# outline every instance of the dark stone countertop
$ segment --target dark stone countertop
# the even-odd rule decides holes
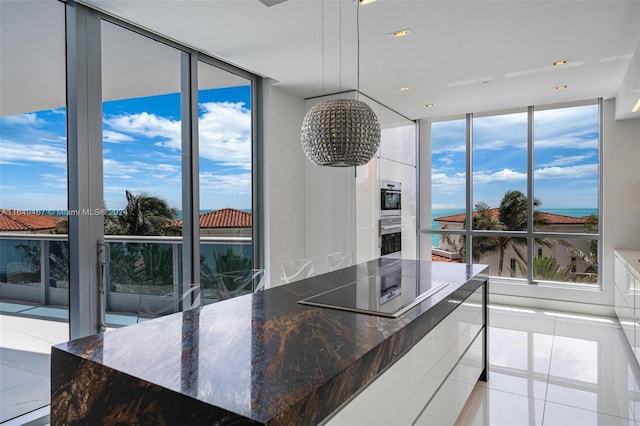
[[[168,389],[172,395],[187,396],[204,405],[220,423],[317,424],[401,356],[489,278],[487,266],[390,259],[384,258],[233,299],[58,345],[52,349],[52,424],[72,422],[93,410],[94,417],[110,411],[108,400],[118,392],[118,383],[134,378],[153,388],[155,393]],[[300,300],[353,281],[357,268],[366,268],[374,275],[391,262],[401,262],[403,275],[414,273],[419,266],[421,276],[450,283],[447,287],[398,318],[390,318],[298,304]],[[155,409],[130,405],[116,409],[122,413]],[[74,367],[64,366],[60,360],[71,357],[78,362]],[[85,383],[86,391],[74,390],[72,380]],[[118,371],[118,378],[105,378],[105,371]],[[138,413],[133,423],[145,423],[143,414]],[[104,412],[96,411],[94,404],[103,406]]]

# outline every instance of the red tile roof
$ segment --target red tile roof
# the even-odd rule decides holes
[[[545,221],[550,225],[571,224],[578,224],[582,225],[586,223],[588,216],[579,218],[568,216],[560,215],[541,211],[537,211],[541,219]],[[459,214],[455,215],[451,215],[433,219],[437,222],[441,222],[464,223],[466,216],[465,214]],[[497,221],[499,217],[499,208],[490,208],[488,211],[492,219]]]
[[[206,213],[200,215],[200,228],[250,228],[252,225],[252,214],[250,213],[230,208],[222,209]],[[181,219],[173,222],[172,225],[176,227],[182,227],[183,223]]]
[[[35,231],[50,230],[56,227],[57,223],[65,218],[59,216],[45,215],[19,210],[0,209],[0,231]]]

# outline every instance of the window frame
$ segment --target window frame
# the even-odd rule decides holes
[[[474,230],[469,226],[462,230],[440,229],[431,229],[431,220],[425,221],[428,228],[419,224],[418,234],[431,235],[454,235],[465,237],[466,243],[465,249],[468,254],[472,252],[472,238],[485,236],[504,237],[524,236],[527,240],[527,264],[532,265],[537,252],[536,238],[564,238],[576,240],[596,240],[598,249],[598,275],[596,285],[589,285],[585,283],[578,283],[542,280],[533,279],[534,272],[532,268],[527,268],[527,278],[517,278],[503,277],[491,275],[491,279],[495,282],[512,284],[517,283],[524,283],[528,285],[542,285],[561,288],[603,291],[602,272],[602,245],[603,168],[603,98],[593,100],[587,100],[568,103],[527,107],[527,182],[528,222],[527,231],[496,231]],[[598,110],[598,181],[597,209],[598,225],[597,233],[575,233],[535,231],[533,218],[535,193],[534,188],[534,112],[544,110],[576,107],[597,104]],[[522,112],[522,108],[515,108],[510,110],[479,114],[469,113],[465,115],[466,123],[466,185],[465,189],[466,197],[466,223],[471,224],[473,219],[474,202],[473,197],[473,118]],[[429,193],[431,188],[422,188],[423,180],[419,179],[418,193],[422,196]],[[458,120],[462,117],[448,117],[439,122]],[[420,258],[431,258],[431,254],[419,253]],[[473,263],[473,256],[467,256],[467,264]],[[421,152],[420,155],[431,156],[431,152]],[[429,133],[429,150],[431,146],[431,127]],[[421,149],[425,145],[420,143]],[[432,211],[429,205],[428,212]]]

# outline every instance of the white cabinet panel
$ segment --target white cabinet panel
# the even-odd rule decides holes
[[[482,371],[483,335],[484,331],[477,336],[477,337],[448,377],[433,399],[417,419],[414,424],[419,425],[453,425],[472,391],[478,378]]]
[[[635,344],[635,323],[634,310],[628,306],[619,287],[615,285],[615,293],[614,297],[615,311],[625,335],[631,347],[634,348]]]
[[[416,162],[416,131],[414,123],[407,120],[396,126],[392,127],[383,128],[381,132],[380,157],[408,164],[415,166]]]
[[[484,286],[481,286],[401,358],[347,404],[325,424],[334,426],[341,425],[412,424],[422,411],[429,400],[438,392],[436,397],[448,401],[448,396],[440,397],[440,391],[447,395],[450,391],[455,397],[455,405],[461,409],[482,371],[483,336],[482,307]],[[453,421],[457,417],[459,409],[453,411],[446,409],[447,417],[453,415]],[[447,384],[440,387],[446,379]],[[434,415],[440,415],[438,410]]]
[[[632,275],[628,270],[621,260],[614,256],[614,278],[615,284],[620,290],[624,298],[626,303],[629,308],[634,309],[634,298],[631,292],[633,288]]]
[[[640,251],[624,250],[616,250],[614,257],[614,281],[615,285],[614,302],[615,311],[625,335],[639,363],[640,363]]]

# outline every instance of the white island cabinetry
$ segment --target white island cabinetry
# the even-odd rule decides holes
[[[392,425],[433,424],[453,424],[461,411],[483,370],[484,337],[485,329],[483,325],[483,297],[484,285],[482,285],[402,357],[328,420],[325,424],[330,426],[383,424]]]
[[[614,258],[615,306],[615,311],[623,331],[635,355],[636,359],[640,362],[640,250],[616,250]]]

